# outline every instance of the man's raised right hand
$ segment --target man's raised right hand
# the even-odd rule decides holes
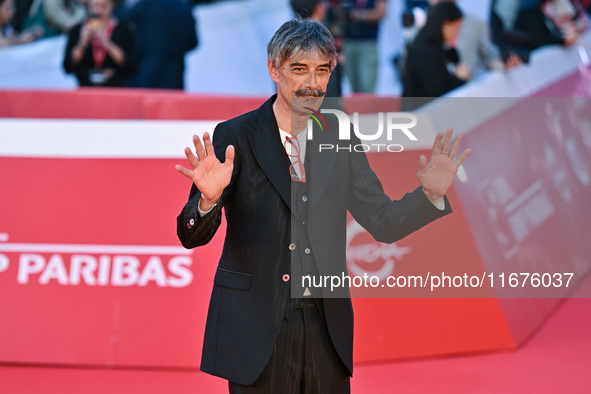
[[[219,200],[225,188],[230,182],[232,174],[235,153],[233,145],[229,145],[226,150],[226,160],[222,164],[217,158],[209,135],[206,131],[203,136],[203,144],[198,136],[194,134],[193,139],[197,157],[194,155],[189,147],[185,148],[184,152],[193,170],[190,170],[180,165],[174,167],[182,174],[191,179],[201,193],[201,197],[199,208],[203,211],[209,211]]]

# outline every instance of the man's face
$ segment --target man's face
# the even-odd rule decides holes
[[[323,57],[317,53],[309,53],[302,56],[288,58],[279,68],[271,61],[268,62],[269,72],[273,81],[277,83],[278,100],[283,101],[288,104],[293,102],[296,107],[291,109],[300,112],[309,112],[301,109],[300,107],[310,107],[318,109],[326,92],[327,85],[332,70],[330,60]]]
[[[462,22],[462,18],[454,21],[448,21],[444,22],[442,27],[442,31],[444,42],[450,45],[454,46],[458,37]]]

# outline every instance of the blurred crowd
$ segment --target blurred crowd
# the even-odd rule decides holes
[[[183,89],[184,55],[198,45],[196,23],[191,8],[198,0],[0,0],[0,46],[23,44],[45,37],[66,34],[68,39],[63,65],[66,72],[75,74],[81,86],[120,86]],[[400,22],[403,28],[404,44],[392,63],[403,87],[403,97],[438,97],[488,71],[508,69],[529,61],[530,52],[545,45],[571,46],[589,26],[588,14],[591,10],[591,0],[492,0],[488,21],[465,13],[454,0],[398,0],[404,4]],[[327,95],[340,97],[342,81],[348,80],[352,92],[358,94],[375,94],[379,63],[378,36],[381,22],[388,11],[387,0],[289,0],[294,14],[302,18],[313,18],[327,25],[334,36],[338,50],[338,64],[331,77]]]
[[[434,97],[439,97],[488,71],[508,69],[528,62],[530,52],[545,45],[573,46],[579,35],[589,28],[588,13],[591,9],[591,0],[492,0],[489,22],[462,12],[455,0],[402,0],[404,4],[404,11],[401,16],[404,44],[400,53],[392,60],[403,87],[403,96],[418,100],[405,100],[407,110],[414,108]],[[377,39],[380,22],[387,12],[387,2],[383,0],[290,0],[295,14],[303,18],[313,18],[324,22],[330,29],[337,41],[339,52],[339,65],[329,87],[329,93],[337,94],[340,90],[340,81],[345,77],[349,80],[353,93],[374,93],[376,84],[378,61]]]
[[[64,70],[75,75],[80,86],[130,87],[183,89],[184,57],[187,52],[197,47],[198,43],[196,24],[192,11],[193,2],[181,0],[0,0],[0,46],[23,44],[39,39],[64,34],[68,37],[63,64]]]
[[[530,52],[546,45],[571,46],[589,26],[588,13],[591,9],[591,1],[583,0],[492,0],[489,22],[463,13],[454,0],[407,1],[403,19],[405,43],[403,51],[395,61],[404,88],[403,96],[414,99],[405,100],[407,109],[412,109],[427,101],[429,97],[438,97],[462,85],[471,79],[487,71],[508,69],[529,61]]]

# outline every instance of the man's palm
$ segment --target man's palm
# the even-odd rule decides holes
[[[217,159],[209,134],[205,132],[203,139],[204,147],[197,135],[193,137],[197,158],[192,152],[190,148],[185,148],[185,154],[193,170],[177,165],[176,168],[179,172],[191,179],[201,193],[201,209],[206,210],[218,201],[224,190],[230,182],[233,170],[234,152],[234,147],[230,145],[226,151],[226,159],[223,164]]]
[[[453,129],[449,128],[446,133],[440,132],[435,139],[431,157],[429,161],[421,154],[417,176],[422,185],[424,191],[427,196],[432,202],[436,202],[441,196],[445,195],[453,182],[459,167],[463,161],[467,158],[470,153],[470,149],[466,149],[458,159],[454,159],[460,147],[462,136],[458,136],[450,150]]]

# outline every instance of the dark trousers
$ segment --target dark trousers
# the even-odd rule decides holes
[[[350,394],[350,378],[332,343],[324,320],[318,310],[314,299],[301,299],[289,320],[284,319],[279,336],[269,361],[259,377],[252,385],[244,386],[229,381],[229,393],[234,394],[329,394]]]

